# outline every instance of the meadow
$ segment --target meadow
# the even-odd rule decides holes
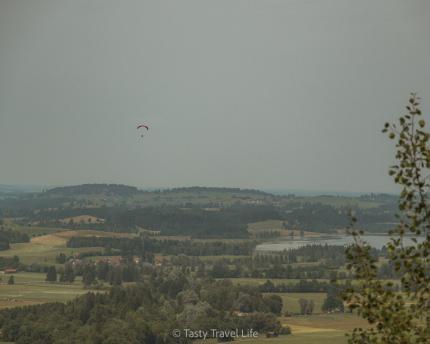
[[[97,236],[120,237],[128,237],[132,235],[128,233],[117,233],[88,230],[83,230],[75,231],[68,230],[31,238],[31,241],[27,243],[21,243],[11,244],[11,248],[9,250],[1,251],[0,256],[5,257],[9,257],[18,256],[21,262],[25,264],[31,264],[36,263],[42,265],[52,265],[56,264],[55,258],[60,253],[64,253],[69,256],[83,252],[101,251],[101,247],[66,248],[67,240],[74,236]]]
[[[283,307],[282,312],[294,313],[295,314],[300,313],[300,308],[299,301],[300,299],[313,300],[315,308],[314,309],[314,313],[322,313],[322,306],[326,297],[326,293],[296,293],[292,292],[290,293],[267,293],[267,295],[273,294],[278,295],[282,298],[283,302]]]
[[[64,302],[72,299],[89,291],[83,288],[82,285],[81,278],[77,277],[74,283],[53,283],[44,281],[47,275],[43,273],[17,272],[19,273],[13,274],[15,283],[11,285],[7,284],[7,281],[11,275],[7,274],[1,275],[0,290],[0,309],[5,308],[52,302]]]

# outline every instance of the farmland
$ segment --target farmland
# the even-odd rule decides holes
[[[0,285],[0,308],[14,307],[51,302],[64,302],[72,299],[87,292],[88,290],[83,289],[81,279],[77,278],[75,282],[71,284],[59,283],[50,283],[45,281],[46,274],[40,273],[19,272],[19,273],[13,275],[15,282],[12,286],[6,283],[10,275],[3,275]]]
[[[5,269],[12,262],[19,272],[13,272],[14,284],[8,284],[11,274],[3,274],[0,283],[0,309],[71,301],[86,304],[87,291],[94,291],[103,295],[113,286],[124,288],[124,293],[142,293],[142,286],[176,307],[158,304],[156,309],[147,314],[144,308],[127,304],[131,312],[144,312],[147,319],[162,311],[162,316],[185,326],[187,307],[195,314],[205,311],[232,314],[240,313],[247,319],[263,314],[270,319],[257,339],[242,338],[237,341],[243,343],[346,343],[345,333],[365,323],[357,317],[334,307],[329,311],[322,309],[329,291],[338,292],[346,282],[352,282],[345,267],[344,251],[343,247],[312,246],[277,252],[256,250],[256,246],[266,240],[312,238],[314,242],[323,237],[342,230],[343,204],[352,204],[363,211],[375,212],[384,203],[372,198],[283,197],[255,191],[197,188],[156,192],[142,192],[131,189],[131,195],[109,193],[105,194],[75,195],[73,188],[32,196],[26,203],[33,211],[21,210],[14,199],[12,209],[7,208],[7,199],[2,201],[9,216],[2,218],[2,229],[28,234],[27,242],[11,242],[8,249],[0,251]],[[275,323],[290,329],[292,334],[267,339],[265,334]],[[320,221],[332,222],[336,232],[326,225],[322,230],[319,226]],[[93,186],[78,187],[79,192],[85,192]],[[381,254],[379,265],[383,266],[387,262]],[[315,215],[311,222],[305,215],[309,212]],[[121,314],[112,303],[110,311]],[[336,285],[330,285],[334,275],[338,280]],[[193,300],[189,305],[183,303],[188,299]],[[98,190],[109,187],[94,186]],[[46,208],[37,208],[44,203]],[[212,310],[204,310],[209,305]],[[170,319],[169,312],[175,315]]]
[[[10,249],[6,251],[0,252],[0,256],[9,257],[18,256],[23,263],[28,264],[36,263],[44,265],[55,264],[55,257],[60,253],[64,253],[68,255],[73,255],[78,253],[94,251],[94,248],[67,248],[66,245],[67,240],[77,235],[85,237],[89,237],[93,236],[100,237],[130,237],[131,235],[127,233],[111,233],[87,230],[80,231],[66,231],[54,232],[51,234],[33,237],[29,243],[20,243],[12,244]]]
[[[236,342],[246,344],[270,344],[283,343],[306,344],[346,344],[347,340],[346,333],[355,327],[360,326],[366,326],[365,322],[353,315],[347,314],[340,315],[332,314],[327,315],[318,315],[282,318],[282,323],[289,326],[292,330],[292,334],[287,336],[281,336],[274,338],[267,338],[261,334],[256,338],[238,338]],[[198,341],[199,344],[208,343],[216,344],[217,340],[207,340],[205,341]]]
[[[293,293],[268,293],[268,295],[278,295],[282,298],[283,302],[283,312],[296,313],[300,313],[299,300],[304,298],[310,300],[314,302],[315,307],[313,313],[322,313],[322,306],[324,301],[326,297],[326,293],[297,293],[291,292]]]
[[[333,315],[323,314],[321,309],[326,293],[268,293],[264,295],[279,295],[282,299],[283,304],[282,313],[299,314],[300,310],[299,299],[304,298],[315,303],[314,316],[296,316],[280,318],[282,323],[290,327],[293,333],[288,338],[288,342],[297,343],[323,343],[330,340],[330,343],[346,343],[344,333],[357,325],[362,324],[357,317],[348,315]],[[74,283],[50,283],[45,281],[46,274],[42,273],[21,272],[14,274],[15,285],[5,284],[9,275],[4,275],[0,286],[0,308],[7,308],[51,302],[66,302],[89,291],[83,288],[81,277],[77,277]],[[55,258],[59,253],[72,254],[84,252],[90,252],[101,248],[75,248],[71,249],[66,247],[67,240],[77,235],[81,237],[108,237],[129,238],[134,236],[128,233],[112,233],[89,230],[78,230],[66,231],[62,230],[45,235],[33,237],[29,243],[13,244],[10,250],[2,252],[3,257],[18,255],[23,263],[29,264],[34,263],[50,265],[55,263]],[[260,286],[267,282],[267,278],[251,278],[230,278],[234,285]],[[269,338],[261,337],[254,339],[239,339],[239,343],[280,343],[287,337]],[[247,258],[245,256],[207,256],[201,257],[203,261],[216,261],[226,259],[230,260]],[[275,284],[285,284],[294,285],[300,281],[296,279],[274,279],[270,281]],[[104,256],[94,256],[95,262]]]

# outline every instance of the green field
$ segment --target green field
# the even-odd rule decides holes
[[[270,343],[317,344],[347,344],[347,339],[346,334],[356,327],[366,327],[367,323],[353,314],[341,314],[325,314],[305,316],[301,316],[282,318],[281,322],[291,328],[293,334],[274,338],[266,338],[262,337],[254,339],[243,339],[236,341],[243,344],[247,343],[251,344]]]
[[[15,223],[13,220],[9,219],[3,219],[4,223],[5,223],[6,227],[16,231],[28,234],[31,237],[45,235],[68,230],[69,229],[54,227],[49,227],[22,225]]]
[[[11,274],[4,274],[0,275],[3,283],[6,282],[7,278],[12,275],[14,276],[15,282],[17,284],[24,284],[33,283],[31,284],[45,283],[46,274],[42,273],[34,272],[17,272],[19,273]],[[80,277],[76,277],[76,281],[80,281]]]
[[[290,327],[292,331],[292,335],[286,335],[273,338],[266,338],[264,334],[257,338],[252,339],[248,338],[243,338],[235,340],[235,342],[246,344],[284,343],[303,344],[347,344],[347,339],[346,334],[350,332],[356,327],[360,327],[364,328],[368,326],[367,322],[353,314],[345,313],[322,313],[303,316],[280,317],[282,325]],[[315,312],[320,312],[322,303],[325,297],[325,293],[279,293],[284,302],[284,309],[294,313],[294,306],[299,311],[298,299],[303,298],[315,300]],[[211,343],[215,344],[217,340],[208,340],[206,341],[199,341],[200,344],[207,343]]]
[[[64,253],[69,256],[83,252],[102,252],[104,248],[96,247],[70,248],[66,247],[67,240],[74,236],[115,236],[128,237],[132,235],[128,233],[116,233],[87,230],[80,230],[78,231],[63,231],[41,236],[33,237],[29,243],[22,243],[10,244],[11,248],[0,252],[0,257],[9,257],[18,256],[21,262],[25,264],[31,264],[36,263],[42,265],[51,265],[55,264],[55,257],[60,253]]]
[[[281,343],[290,344],[288,343],[297,344],[346,344],[347,340],[344,333],[340,331],[333,331],[329,330],[327,331],[323,331],[311,333],[303,333],[288,335],[280,336],[276,338],[265,338],[264,335],[259,338],[253,339],[241,339],[234,341],[243,344],[262,344]]]
[[[60,253],[64,253],[67,255],[72,255],[82,252],[99,251],[103,249],[99,248],[66,248],[64,244],[36,244],[31,242],[29,243],[25,243],[11,244],[11,248],[8,250],[0,252],[0,256],[5,257],[9,257],[18,256],[21,262],[25,264],[31,264],[36,263],[42,265],[51,265],[55,264],[55,257]]]
[[[322,309],[321,308],[323,304],[326,297],[326,293],[265,293],[265,295],[278,295],[282,298],[283,302],[283,313],[287,312],[290,313],[300,313],[300,309],[299,300],[303,298],[304,299],[313,301],[315,306],[314,313],[321,313]]]
[[[20,272],[13,275],[15,280],[15,284],[11,285],[6,284],[10,275],[2,275],[2,280],[0,284],[0,308],[14,307],[49,302],[64,302],[72,299],[89,291],[83,288],[80,278],[76,278],[75,283],[50,283],[45,281],[46,275],[47,274],[41,273]]]
[[[303,316],[285,317],[280,321],[285,325],[289,326],[292,330],[293,334],[321,332],[328,331],[338,331],[345,333],[350,331],[357,327],[361,327],[363,328],[368,327],[368,323],[354,314],[348,313],[326,313],[322,314],[316,314]]]

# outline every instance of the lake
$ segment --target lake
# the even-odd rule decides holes
[[[333,245],[344,246],[353,243],[353,239],[351,235],[344,235],[342,236],[328,237],[310,238],[286,240],[285,239],[281,240],[268,242],[258,245],[256,248],[257,251],[279,251],[298,248],[302,246],[309,245],[317,244],[324,245]],[[380,249],[388,243],[390,237],[385,235],[363,235],[361,238],[375,248]],[[404,240],[405,245],[410,245],[413,243],[409,237],[405,237]]]

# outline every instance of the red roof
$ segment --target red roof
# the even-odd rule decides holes
[[[10,268],[9,269],[5,269],[4,272],[5,273],[15,273],[18,271],[16,269]]]

